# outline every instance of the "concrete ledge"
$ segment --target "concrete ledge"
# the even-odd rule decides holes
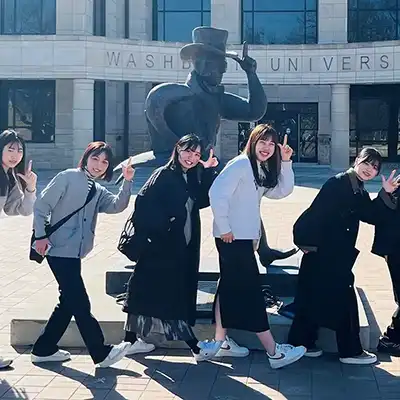
[[[263,284],[267,284],[271,285],[275,294],[279,296],[294,296],[296,290],[297,278],[301,257],[299,253],[287,259],[275,262],[267,269],[259,263],[259,270],[262,275]],[[121,265],[117,266],[112,270],[106,272],[105,283],[105,290],[107,295],[115,295],[125,292],[125,285],[134,269],[134,265]],[[217,281],[219,278],[219,270],[218,259],[209,257],[201,260],[199,281]]]
[[[10,339],[11,345],[16,346],[28,346],[34,343],[45,325],[48,315],[40,315],[40,311],[36,310],[35,315],[28,319],[24,318],[15,319],[11,320]],[[122,340],[125,314],[119,313],[114,320],[115,314],[109,319],[100,319],[100,324],[103,330],[107,343],[118,343]],[[275,310],[268,310],[270,323],[272,332],[275,338],[279,342],[285,342],[292,321],[277,314]],[[75,321],[72,321],[60,342],[60,346],[65,347],[84,347],[84,343],[78,330]],[[253,350],[263,350],[255,334],[242,331],[232,330],[228,334],[240,344],[244,345]],[[365,349],[370,349],[370,329],[364,308],[357,292],[360,320],[360,331],[361,343]],[[334,332],[327,329],[321,329],[318,344],[321,348],[327,352],[337,352],[335,336]],[[213,338],[214,332],[214,327],[209,320],[198,320],[194,330],[200,340]],[[156,340],[154,341],[158,346],[166,348],[185,348],[187,344],[180,342],[175,342],[161,343]],[[291,298],[285,298],[285,303],[291,301]],[[205,304],[204,307],[210,307]]]

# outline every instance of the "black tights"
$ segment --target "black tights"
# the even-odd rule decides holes
[[[198,343],[197,339],[190,339],[192,340],[186,341],[186,343],[189,347],[195,354],[199,354],[200,352],[200,348],[198,347]],[[124,341],[133,344],[137,341],[137,335],[135,332],[125,331],[125,336]]]

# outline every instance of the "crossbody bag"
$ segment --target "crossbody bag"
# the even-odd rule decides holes
[[[55,232],[60,228],[67,222],[76,214],[86,206],[93,198],[96,192],[95,184],[93,184],[88,194],[84,204],[79,208],[70,214],[63,218],[52,226],[48,225],[45,226],[45,231],[46,235],[37,239],[35,235],[35,231],[34,229],[31,237],[29,259],[36,262],[40,264],[42,263],[45,257],[39,254],[34,248],[34,244],[36,240],[48,238]]]

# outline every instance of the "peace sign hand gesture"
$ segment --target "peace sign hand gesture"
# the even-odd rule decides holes
[[[282,161],[289,161],[291,158],[293,154],[293,150],[287,143],[288,139],[288,135],[286,133],[284,136],[283,144],[278,143],[279,149],[280,147],[281,157]]]
[[[27,191],[32,192],[36,191],[37,176],[32,170],[32,160],[30,160],[24,174],[18,173],[17,176],[25,182]]]
[[[135,173],[135,170],[133,166],[132,165],[132,157],[130,157],[127,162],[126,165],[122,165],[122,174],[125,180],[130,181],[132,181]]]
[[[210,149],[209,157],[207,161],[199,160],[199,163],[201,163],[205,169],[208,168],[213,168],[217,167],[219,163],[218,159],[214,156],[214,152],[213,149]]]
[[[384,176],[385,175],[381,175],[382,181],[382,188],[388,193],[393,193],[400,185],[400,176],[394,177],[396,172],[394,169],[387,180]]]

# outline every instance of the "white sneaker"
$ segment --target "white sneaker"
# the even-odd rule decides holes
[[[12,364],[13,360],[11,359],[5,359],[7,358],[0,357],[0,369],[3,369],[8,367]]]
[[[274,357],[268,354],[270,365],[272,369],[277,369],[291,364],[299,360],[306,352],[306,348],[303,346],[299,346],[295,347],[291,345],[287,344],[276,344],[276,348]]]
[[[106,358],[101,362],[96,365],[97,367],[102,368],[106,368],[116,363],[124,358],[127,353],[127,352],[131,346],[131,342],[123,342],[118,345],[112,346],[112,348],[110,352]]]
[[[196,362],[198,362],[210,360],[216,355],[220,348],[223,342],[221,341],[199,341],[197,346],[201,349],[199,354],[197,354],[193,353]]]
[[[38,356],[31,353],[31,362],[33,363],[54,362],[62,362],[67,361],[71,359],[71,355],[68,351],[62,350],[58,350],[57,352],[49,356]]]
[[[343,364],[362,365],[368,365],[373,364],[377,362],[377,356],[374,354],[363,351],[362,355],[352,357],[340,358],[340,362],[345,363]]]
[[[143,341],[144,340],[138,338],[134,344],[132,344],[128,342],[130,346],[127,351],[126,355],[132,355],[142,353],[148,353],[155,350],[155,345],[153,344],[147,343]],[[122,342],[125,343],[127,342]]]
[[[227,336],[221,347],[217,353],[215,357],[247,357],[249,354],[249,350],[245,347],[240,346],[232,339]]]

